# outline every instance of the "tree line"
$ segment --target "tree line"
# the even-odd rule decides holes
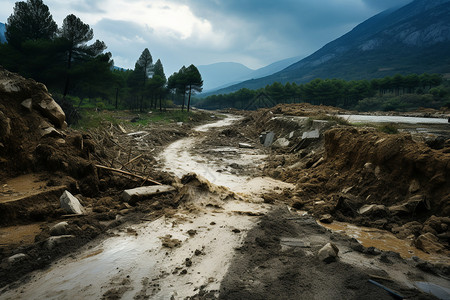
[[[403,99],[408,97],[412,98],[411,94],[420,95],[430,93],[438,98],[442,98],[444,102],[449,100],[450,88],[441,85],[445,82],[441,74],[425,74],[420,75],[414,74],[404,75],[398,74],[378,79],[366,80],[356,80],[348,81],[340,79],[315,79],[306,84],[287,83],[284,85],[278,82],[272,84],[257,90],[252,90],[245,88],[231,94],[214,95],[201,99],[196,99],[195,105],[199,107],[212,109],[215,108],[226,108],[231,107],[239,109],[245,109],[259,95],[263,93],[269,97],[274,104],[283,103],[294,103],[305,102],[317,105],[326,105],[340,107],[348,109],[367,109],[362,100],[376,97],[386,99],[390,97],[395,97]],[[372,105],[372,108],[384,109],[380,103],[379,107]],[[427,107],[427,103],[419,103],[423,106]]]
[[[160,58],[154,63],[149,49],[145,48],[137,61],[133,70],[127,70],[116,68],[110,52],[106,52],[107,46],[103,41],[94,40],[93,29],[73,14],[68,15],[64,20],[60,29],[56,24],[47,5],[41,0],[16,1],[12,15],[7,19],[5,36],[8,43],[0,44],[0,65],[9,70],[44,83],[53,94],[57,101],[68,101],[77,106],[92,105],[101,107],[108,106],[118,108],[125,108],[143,111],[143,110],[158,107],[162,110],[163,106],[175,103],[180,103],[184,111],[185,104],[189,111],[191,95],[202,90],[203,82],[200,72],[194,65],[182,68],[167,79]],[[187,105],[184,103],[188,95]]]

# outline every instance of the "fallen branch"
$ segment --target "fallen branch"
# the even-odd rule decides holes
[[[100,165],[94,165],[98,168],[107,170],[130,176],[134,177],[147,181],[151,182],[157,185],[162,185],[162,184],[149,178],[145,178],[145,177],[128,172],[118,169],[116,169]]]
[[[143,156],[143,154],[141,154],[137,156],[130,160],[121,167],[124,167],[136,160]]]

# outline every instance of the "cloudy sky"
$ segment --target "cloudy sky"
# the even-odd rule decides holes
[[[149,48],[154,60],[161,59],[167,76],[176,71],[183,65],[204,65],[219,62],[238,62],[255,69],[285,58],[309,55],[330,41],[340,36],[368,18],[386,9],[406,4],[412,0],[44,0],[59,27],[67,15],[73,13],[94,29],[95,38],[104,41],[113,55],[115,65],[127,68],[133,68],[136,61],[145,48]],[[0,22],[5,23],[13,11],[15,0],[0,0]]]

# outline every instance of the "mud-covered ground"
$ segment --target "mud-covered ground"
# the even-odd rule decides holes
[[[129,298],[142,299],[160,298],[225,299],[361,299],[381,299],[390,297],[386,291],[367,281],[372,279],[412,299],[431,299],[415,287],[416,282],[430,282],[448,288],[450,155],[450,144],[444,127],[437,130],[439,136],[425,132],[386,134],[373,127],[348,125],[332,115],[345,112],[329,107],[305,105],[283,105],[254,112],[236,112],[214,126],[193,127],[225,117],[198,112],[187,124],[174,123],[137,127],[126,120],[119,126],[106,123],[94,130],[82,132],[64,128],[35,105],[25,109],[22,101],[32,99],[33,103],[50,97],[42,85],[1,70],[0,91],[0,184],[0,287],[15,282],[0,291],[0,299],[72,298],[76,294],[81,297],[111,299]],[[403,257],[381,248],[382,242],[368,248],[348,236],[363,240],[363,229],[356,228],[356,236],[341,230],[350,223],[376,228],[382,239],[385,232],[407,241],[414,250],[399,251]],[[131,203],[124,202],[120,193],[125,189],[151,184],[152,181],[173,185],[177,191]],[[59,197],[64,190],[70,190],[87,210],[83,215],[69,215],[60,208]],[[338,260],[326,264],[317,258],[318,249],[332,241],[339,249]],[[258,136],[264,131],[274,131],[275,138],[272,147],[263,147]],[[63,234],[52,231],[52,226],[63,221],[67,223]],[[317,224],[316,219],[326,220],[334,233]],[[65,279],[81,272],[85,275],[69,281]]]

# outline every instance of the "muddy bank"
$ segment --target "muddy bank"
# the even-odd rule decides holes
[[[406,262],[393,253],[386,253],[364,254],[356,250],[360,245],[354,240],[332,233],[317,224],[313,218],[291,213],[285,208],[280,208],[273,211],[262,218],[256,227],[249,231],[242,246],[237,249],[237,253],[220,287],[220,299],[391,299],[391,295],[383,289],[369,282],[370,279],[375,280],[408,299],[435,299],[430,295],[425,294],[414,288],[414,282],[427,280],[429,276],[417,270],[411,262]],[[317,257],[317,253],[325,244],[330,242],[334,243],[339,249],[339,257],[336,261],[328,263],[322,261]],[[446,280],[441,280],[441,284],[446,284]],[[285,243],[288,237],[291,244]]]
[[[233,139],[248,139],[258,147],[258,136],[263,131],[272,131],[275,135],[272,146],[267,148],[269,156],[259,168],[263,174],[297,185],[291,193],[271,196],[267,194],[267,198],[287,204],[297,209],[306,210],[318,218],[322,215],[331,214],[334,219],[390,231],[403,239],[407,238],[424,252],[439,252],[444,255],[449,254],[450,174],[450,135],[448,130],[435,135],[423,130],[410,134],[412,124],[405,125],[408,131],[389,134],[382,132],[375,126],[353,126],[331,114],[344,113],[335,108],[317,107],[307,104],[291,104],[247,113],[244,119],[229,131],[238,132]],[[432,131],[435,125],[430,125]],[[423,243],[425,238],[429,243]]]

